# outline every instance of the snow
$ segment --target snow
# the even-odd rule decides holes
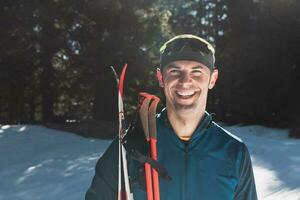
[[[284,199],[293,200],[300,200],[300,140],[296,139],[288,138],[288,131],[280,129],[268,128],[261,126],[234,126],[230,127],[227,127],[227,130],[239,137],[247,144],[252,159],[257,190],[259,199],[268,200],[280,200]]]
[[[70,133],[46,128],[42,126],[24,125],[5,125],[0,127],[0,200],[51,200],[55,199],[64,200],[82,200],[94,174],[94,167],[98,159],[103,153],[110,143],[110,140],[103,140],[86,138]],[[229,131],[243,140],[247,145],[249,149],[253,163],[254,172],[259,199],[268,200],[300,200],[300,140],[288,138],[288,134],[287,130],[269,128],[261,126],[231,126],[225,128]]]
[[[94,165],[110,143],[110,141],[90,139],[81,137],[77,135],[51,129],[40,126],[7,126],[1,126],[0,133],[0,200],[33,200],[51,200],[55,199],[64,200],[69,200],[84,199],[84,194],[89,185],[94,173]]]

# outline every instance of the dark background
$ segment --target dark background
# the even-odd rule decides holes
[[[45,0],[41,1],[3,0],[0,3],[0,22],[1,26],[0,41],[0,124],[35,123],[70,126],[70,120],[76,120],[77,127],[86,127],[85,132],[99,132],[117,122],[117,94],[115,80],[109,66],[113,64],[119,74],[125,62],[129,65],[125,81],[125,108],[129,121],[134,117],[137,101],[137,96],[140,91],[146,91],[159,95],[161,94],[155,79],[154,73],[159,61],[159,46],[173,35],[187,33],[195,34],[209,40],[216,48],[216,64],[219,70],[219,78],[216,88],[209,94],[208,111],[216,114],[215,120],[231,124],[256,124],[289,129],[292,136],[300,136],[300,111],[299,107],[300,75],[299,63],[300,31],[300,0],[242,0],[238,1],[220,0],[71,0]]]

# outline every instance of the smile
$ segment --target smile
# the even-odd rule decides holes
[[[176,95],[180,97],[180,98],[187,99],[195,95],[196,92],[194,91],[177,91],[174,93],[178,94]]]

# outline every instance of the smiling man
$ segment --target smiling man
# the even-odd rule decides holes
[[[166,97],[166,104],[168,117],[176,134],[182,139],[187,140],[191,137],[196,128],[203,117],[205,112],[207,96],[208,90],[213,88],[218,76],[218,72],[215,68],[212,72],[208,67],[196,61],[182,60],[170,62],[165,67],[164,65],[162,73],[158,68],[158,78],[160,86],[164,89],[164,93]]]
[[[166,107],[157,117],[157,162],[164,167],[172,178],[171,182],[160,178],[159,183],[160,199],[165,200],[251,200],[257,200],[255,184],[250,156],[246,146],[240,139],[225,130],[213,121],[211,115],[206,111],[206,107],[208,91],[214,87],[218,77],[218,71],[215,67],[214,47],[205,40],[193,35],[186,34],[177,36],[166,42],[160,49],[161,56],[160,67],[157,71],[157,78],[166,98]],[[118,147],[115,140],[97,164],[95,177],[86,195],[86,199],[117,199],[117,165]],[[129,159],[131,185],[135,200],[142,200],[147,199],[143,178],[144,174],[142,165]],[[137,144],[142,140],[134,139],[130,142]]]

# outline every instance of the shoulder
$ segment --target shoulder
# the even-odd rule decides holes
[[[241,160],[244,156],[245,157],[248,152],[247,148],[245,144],[242,139],[233,134],[215,122],[213,120],[209,129],[212,132],[208,133],[211,134],[214,139],[213,139],[217,146],[222,146],[224,151],[229,158],[233,161]]]
[[[110,145],[108,147],[103,154],[99,159],[96,165],[96,170],[98,170],[100,171],[109,166],[114,165],[117,161],[118,163],[118,138],[114,138]]]
[[[212,120],[211,127],[214,131],[217,137],[220,137],[227,141],[228,141],[238,144],[244,144],[243,140],[230,132],[215,122],[213,121]]]

